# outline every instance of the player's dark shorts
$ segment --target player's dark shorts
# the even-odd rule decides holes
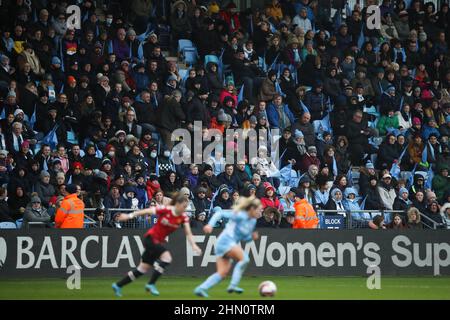
[[[163,245],[154,243],[152,238],[149,234],[149,236],[144,237],[144,249],[145,249],[142,255],[142,262],[152,265],[159,258],[163,252],[167,251],[167,250]]]

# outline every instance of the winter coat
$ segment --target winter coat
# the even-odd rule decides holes
[[[444,198],[444,194],[450,190],[450,179],[449,177],[445,177],[440,174],[436,174],[433,179],[432,182],[432,189],[435,193],[438,200],[443,200]]]
[[[40,210],[36,210],[31,207],[27,207],[23,218],[23,223],[22,227],[26,228],[26,227],[30,226],[27,224],[30,222],[41,222],[45,223],[45,224],[50,222],[51,218],[46,209],[42,206]],[[41,226],[43,225],[38,225]]]
[[[275,83],[268,78],[265,78],[262,83],[260,91],[258,97],[259,100],[267,101],[272,100],[277,93],[275,86]]]
[[[34,190],[38,195],[42,202],[42,206],[48,207],[50,199],[56,194],[54,186],[50,184],[46,184],[41,181],[40,181],[34,186]]]
[[[275,128],[279,128],[280,125],[279,120],[279,114],[275,105],[271,103],[268,107],[267,110],[267,114],[269,122],[271,127]],[[281,107],[283,108],[283,112],[290,122],[290,125],[294,124],[295,120],[294,116],[290,110],[287,104],[285,104]],[[283,129],[285,128],[280,128]]]
[[[396,197],[396,193],[394,188],[392,186],[388,186],[382,182],[381,182],[378,187],[378,191],[380,195],[383,206],[386,209],[391,210],[393,209],[393,205]]]
[[[379,120],[378,124],[377,125],[377,129],[379,130],[379,134],[383,136],[386,135],[387,132],[389,128],[398,129],[399,127],[399,118],[395,115],[391,117],[387,116],[382,116]]]

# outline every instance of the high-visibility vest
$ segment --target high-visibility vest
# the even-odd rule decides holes
[[[318,227],[319,220],[315,211],[311,204],[310,205],[306,199],[302,199],[299,201],[294,203],[295,213],[295,218],[293,226],[294,229],[313,229]]]
[[[85,207],[83,201],[78,198],[76,194],[70,194],[65,197],[57,211],[55,217],[55,228],[83,228],[84,222],[84,209]]]

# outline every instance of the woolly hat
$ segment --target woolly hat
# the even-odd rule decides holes
[[[365,167],[367,168],[365,169],[375,169],[375,168],[372,162],[370,161],[367,162]]]
[[[294,133],[294,137],[297,138],[299,138],[304,137],[304,136],[301,130],[296,129]]]

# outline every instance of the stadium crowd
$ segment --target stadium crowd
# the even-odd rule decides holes
[[[257,195],[266,209],[257,226],[291,228],[302,213],[305,222],[298,228],[316,228],[318,223],[316,212],[308,210],[307,204],[351,218],[361,226],[376,229],[422,228],[421,217],[431,219],[440,228],[450,227],[449,139],[450,123],[450,16],[448,3],[444,2],[437,9],[433,2],[392,0],[368,0],[364,7],[356,3],[352,9],[343,1],[278,0],[266,1],[262,7],[239,11],[233,1],[165,0],[94,1],[10,0],[1,2],[0,13],[0,221],[51,222],[56,209],[69,192],[76,192],[87,208],[97,208],[92,217],[110,227],[121,227],[107,209],[133,209],[168,203],[176,190],[189,196],[193,223],[200,226],[208,220],[210,208],[230,209],[240,196]],[[196,164],[173,162],[174,152],[194,157],[193,147],[181,140],[172,141],[171,134],[176,128],[197,129],[200,123],[203,136],[210,130],[245,129]],[[243,139],[246,145],[257,144],[257,156],[227,164],[225,154]],[[277,160],[268,138],[254,140],[246,133],[251,129],[271,135],[273,129],[280,129]],[[81,29],[68,28],[67,5],[79,4],[81,9]],[[369,29],[366,23],[369,4],[377,4],[381,15],[381,28]],[[382,214],[372,215],[361,210],[399,210],[387,222]]]

